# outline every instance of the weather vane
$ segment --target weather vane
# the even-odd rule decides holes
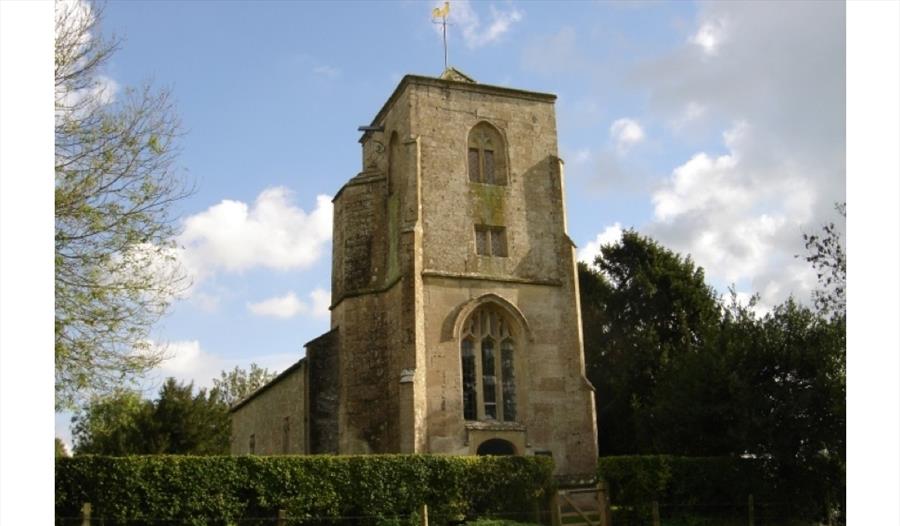
[[[442,23],[444,56],[444,61],[445,71],[448,67],[447,50],[447,18],[449,14],[450,7],[448,1],[445,1],[443,7],[433,9],[432,12],[433,23]],[[439,21],[435,19],[441,19]]]

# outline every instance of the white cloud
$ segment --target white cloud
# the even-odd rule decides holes
[[[254,314],[260,316],[266,316],[280,318],[290,318],[306,310],[306,306],[301,302],[294,292],[290,292],[284,296],[271,298],[255,303],[248,303],[247,308]]]
[[[725,19],[707,19],[701,24],[696,33],[691,36],[689,40],[692,43],[700,47],[706,55],[716,55],[721,44],[726,36],[726,26]]]
[[[331,238],[332,205],[330,196],[318,195],[315,209],[308,213],[293,204],[288,189],[281,187],[265,189],[251,206],[239,201],[225,200],[200,213],[188,217],[184,223],[184,230],[177,240],[183,248],[182,260],[196,282],[217,271],[238,272],[258,267],[280,270],[305,269],[317,262],[322,255],[323,249]]]
[[[714,158],[705,153],[699,153],[673,171],[671,178],[660,186],[653,194],[655,222],[649,226],[649,234],[677,251],[690,254],[698,264],[705,268],[709,277],[721,283],[750,282],[762,296],[763,304],[774,305],[793,292],[801,299],[806,299],[814,284],[811,270],[793,260],[790,250],[799,250],[800,237],[805,223],[812,217],[816,191],[796,175],[792,164],[770,166],[771,173],[757,173],[743,151],[752,132],[745,124],[739,123],[725,135],[725,143],[729,148],[729,153]]]
[[[490,21],[486,26],[482,25],[481,17],[475,11],[472,4],[469,0],[458,0],[451,3],[448,21],[448,40],[452,34],[454,26],[458,28],[467,47],[473,49],[498,41],[504,35],[509,32],[513,25],[523,19],[524,13],[514,8],[500,10],[490,5]],[[434,7],[443,7],[443,1],[433,2]],[[440,24],[435,24],[436,31],[440,34],[442,30]]]
[[[310,311],[313,316],[320,318],[328,318],[330,314],[331,296],[330,292],[320,288],[312,290],[309,295],[311,299],[311,306]]]
[[[670,121],[670,125],[676,132],[700,119],[706,114],[706,107],[702,104],[696,101],[690,101],[684,105],[683,111],[676,117]]]
[[[609,130],[611,138],[615,141],[618,150],[623,153],[633,146],[643,141],[645,137],[644,130],[637,121],[629,118],[621,118],[612,123]]]
[[[695,121],[733,123],[723,133],[724,152],[708,145],[673,165],[670,173],[652,192],[654,220],[642,230],[664,245],[684,254],[690,253],[720,290],[736,281],[742,293],[759,292],[764,306],[777,305],[789,295],[806,302],[816,277],[804,260],[794,257],[804,252],[802,233],[817,231],[822,224],[834,221],[842,229],[843,223],[833,210],[833,203],[845,201],[845,14],[842,4],[722,2],[700,4],[699,17],[685,45],[636,69],[632,80],[649,95],[645,118],[667,123],[675,130]]]
[[[221,372],[239,366],[246,369],[251,361],[271,371],[282,371],[300,359],[301,355],[295,352],[264,355],[255,355],[251,357],[222,357],[204,350],[198,340],[183,340],[166,343],[152,343],[156,349],[162,348],[170,357],[148,376],[145,385],[145,391],[149,391],[148,395],[153,396],[156,390],[165,378],[171,376],[182,382],[193,381],[196,388],[211,387],[213,378],[218,378]]]
[[[593,159],[590,149],[584,148],[579,150],[574,153],[573,163],[578,164],[583,164],[588,162]]]
[[[612,225],[607,227],[597,235],[595,239],[589,242],[577,251],[577,259],[589,265],[593,265],[596,257],[600,255],[602,246],[615,243],[621,240],[623,231],[620,222],[616,222]]]
[[[329,314],[330,299],[330,293],[324,289],[318,288],[309,293],[309,302],[302,302],[292,290],[283,296],[274,297],[254,303],[247,303],[248,310],[258,316],[265,316],[286,319],[302,314],[320,318],[327,318]]]

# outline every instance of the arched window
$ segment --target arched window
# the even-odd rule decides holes
[[[473,182],[498,185],[507,185],[507,154],[505,142],[499,131],[493,126],[485,122],[480,122],[470,130],[468,138],[468,168],[469,180]]]
[[[463,411],[465,420],[487,420],[516,421],[515,345],[508,318],[497,308],[487,304],[477,309],[464,324],[460,342],[463,397]]]

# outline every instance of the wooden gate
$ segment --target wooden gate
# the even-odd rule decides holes
[[[559,489],[552,499],[551,508],[553,526],[611,526],[611,517],[609,505],[608,488],[605,482],[600,481],[596,486]]]

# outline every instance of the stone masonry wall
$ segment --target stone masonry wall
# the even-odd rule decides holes
[[[255,443],[254,454],[263,455],[298,454],[307,453],[305,413],[306,409],[306,360],[303,359],[280,375],[249,400],[231,413],[231,454],[251,454],[250,445],[252,435]]]
[[[306,344],[308,373],[309,419],[309,453],[317,454],[322,453],[336,454],[339,450],[339,430],[338,426],[339,398],[341,379],[339,372],[340,366],[338,331],[334,329]]]

